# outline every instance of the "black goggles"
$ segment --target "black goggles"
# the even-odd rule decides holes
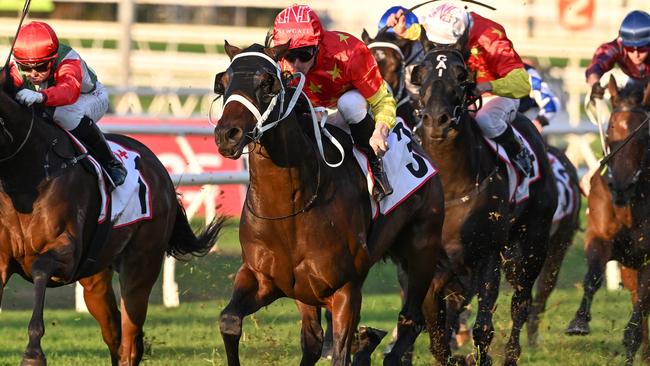
[[[316,47],[306,47],[302,48],[298,48],[290,50],[284,57],[288,62],[294,62],[299,59],[301,62],[307,62],[311,60],[314,56],[316,52]]]
[[[16,64],[21,71],[27,73],[32,71],[33,69],[37,72],[42,73],[48,71],[50,68],[50,61],[45,62],[36,64],[24,64],[17,62],[16,63]]]

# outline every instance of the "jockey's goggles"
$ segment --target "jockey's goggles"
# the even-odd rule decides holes
[[[284,57],[287,61],[292,63],[296,61],[296,59],[302,62],[307,62],[311,60],[314,56],[316,52],[317,48],[313,46],[309,46],[307,47],[303,47],[290,50]]]
[[[32,71],[33,70],[40,73],[47,72],[50,68],[50,60],[45,62],[34,64],[24,64],[17,62],[16,63],[17,67],[23,72],[28,73]]]
[[[624,47],[626,52],[631,53],[636,51],[639,53],[643,53],[650,52],[650,45],[645,45],[647,46],[635,47],[630,47],[626,46]]]

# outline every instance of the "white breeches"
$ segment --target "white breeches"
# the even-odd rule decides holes
[[[327,123],[334,125],[345,131],[349,131],[348,124],[355,124],[361,122],[368,112],[368,104],[366,100],[357,90],[353,89],[344,93],[337,101],[337,111],[328,116]]]
[[[485,137],[492,138],[499,136],[507,129],[507,123],[511,122],[515,119],[520,100],[492,95],[488,96],[483,96],[483,104],[481,109],[476,114],[475,118]]]
[[[86,94],[81,94],[76,102],[72,104],[56,107],[54,114],[54,121],[69,131],[77,127],[82,118],[86,116],[96,122],[105,114],[108,109],[109,103],[109,95],[105,88],[101,83],[97,82],[96,88],[93,92]]]

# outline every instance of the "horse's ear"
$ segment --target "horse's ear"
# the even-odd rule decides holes
[[[214,90],[215,94],[219,95],[223,95],[225,93],[225,89],[224,76],[227,72],[220,72],[215,75],[214,88]]]
[[[267,55],[277,61],[278,61],[287,53],[289,48],[290,42],[286,42],[288,43],[278,45],[274,47],[269,48],[265,48],[264,51]]]
[[[423,81],[423,75],[426,71],[426,67],[423,65],[417,65],[412,69],[411,76],[411,83],[416,86],[421,86]]]
[[[617,96],[618,92],[617,84],[614,75],[610,75],[610,78],[608,84],[608,89],[610,94],[612,98],[615,98]]]
[[[643,100],[642,105],[646,110],[650,109],[650,82],[648,82],[645,88]]]
[[[230,60],[231,60],[238,54],[242,51],[241,49],[235,46],[230,45],[226,39],[224,46],[225,51],[228,56],[229,56]]]
[[[363,41],[365,44],[369,44],[373,42],[373,40],[369,35],[366,29],[364,28],[362,32],[361,37]]]

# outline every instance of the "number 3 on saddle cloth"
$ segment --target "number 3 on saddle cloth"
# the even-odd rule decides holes
[[[106,174],[94,157],[88,155],[88,159],[82,159],[80,162],[86,169],[97,177],[101,200],[101,208],[98,217],[97,226],[87,253],[86,259],[78,273],[92,273],[94,265],[103,245],[107,242],[111,229],[127,226],[139,221],[151,219],[151,204],[148,184],[140,172],[140,156],[137,152],[130,150],[114,142],[109,140],[109,145],[114,154],[120,159],[128,172],[124,183],[110,192],[109,188],[110,184],[107,180]],[[79,153],[83,154],[90,154],[81,142],[68,132],[70,137]]]
[[[373,219],[377,218],[379,214],[387,215],[432,177],[436,175],[438,171],[425,155],[420,154],[413,147],[412,133],[402,119],[398,117],[397,123],[390,132],[388,138],[389,149],[382,159],[386,174],[394,192],[382,199],[378,204],[371,198],[371,207],[373,214]],[[374,180],[368,164],[366,156],[354,147],[353,151],[356,159],[367,178],[369,192],[373,191]]]

